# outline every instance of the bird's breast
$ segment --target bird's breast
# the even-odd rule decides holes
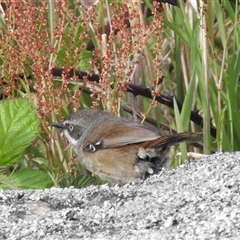
[[[115,148],[98,150],[92,153],[86,152],[83,150],[79,151],[78,155],[78,159],[83,166],[94,174],[107,181],[113,184],[117,184],[118,183],[123,184],[132,181],[137,178],[141,177],[141,173],[135,170],[135,165],[138,160],[138,156],[137,156],[139,145],[135,145],[120,147],[122,148]]]

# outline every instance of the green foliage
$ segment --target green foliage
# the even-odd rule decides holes
[[[24,169],[14,172],[10,177],[13,181],[16,184],[17,188],[26,189],[38,189],[49,188],[53,186],[53,183],[51,178],[48,173],[38,169],[34,169],[24,168]]]
[[[17,189],[17,184],[8,176],[3,173],[0,173],[0,188],[5,189]]]
[[[35,109],[33,105],[29,100],[17,98],[12,100],[5,100],[0,103],[0,164],[1,168],[0,181],[0,186],[3,188],[44,188],[52,186],[52,181],[50,177],[47,173],[37,169],[31,169],[27,168],[18,170],[16,169],[12,173],[10,170],[13,166],[17,166],[17,164],[20,160],[22,156],[24,151],[32,142],[36,137],[36,135],[40,130],[39,126],[40,122]]]
[[[184,131],[188,127],[189,111],[196,104],[195,109],[202,113],[204,121],[204,125],[203,129],[205,137],[204,141],[205,153],[210,153],[213,148],[226,151],[234,151],[239,150],[239,136],[236,132],[239,125],[240,94],[239,81],[239,44],[240,28],[238,23],[239,7],[237,3],[231,5],[229,1],[210,1],[203,7],[194,9],[190,7],[187,11],[183,2],[180,1],[180,8],[174,8],[167,16],[165,20],[166,32],[172,31],[175,37],[175,57],[173,61],[176,65],[176,75],[183,81],[177,81],[177,85],[178,95],[180,99],[184,96],[183,105],[183,109],[181,113],[181,120],[184,125]],[[210,123],[216,126],[217,132],[217,136],[216,141],[211,138],[209,128]],[[204,8],[204,12],[199,11]]]
[[[5,100],[0,103],[0,157],[0,164],[7,166],[11,166],[17,162],[21,156],[25,148],[30,145],[35,138],[40,129],[39,126],[40,121],[32,104],[26,99],[14,99],[12,100]]]

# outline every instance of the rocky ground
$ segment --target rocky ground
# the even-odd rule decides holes
[[[178,239],[190,240],[197,239],[240,239],[240,152],[235,153],[219,153],[200,160],[186,164],[176,169],[162,171],[161,175],[156,175],[141,183],[129,184],[122,187],[94,186],[83,189],[76,189],[72,188],[64,189],[53,188],[46,190],[0,191],[0,239],[107,239],[111,240],[118,239],[159,239],[163,240]]]

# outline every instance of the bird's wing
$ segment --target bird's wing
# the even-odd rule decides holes
[[[118,122],[117,124],[107,123],[107,125],[105,126],[101,125],[101,127],[95,128],[91,134],[90,133],[91,137],[86,138],[86,142],[97,146],[97,149],[106,149],[119,147],[131,144],[139,143],[147,141],[154,140],[160,137],[160,134],[156,131],[152,130],[145,126],[137,123],[131,122]],[[106,129],[106,133],[102,131],[103,128]]]

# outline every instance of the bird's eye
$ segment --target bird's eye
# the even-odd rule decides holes
[[[69,125],[69,130],[72,131],[73,131],[74,128],[73,125]]]

